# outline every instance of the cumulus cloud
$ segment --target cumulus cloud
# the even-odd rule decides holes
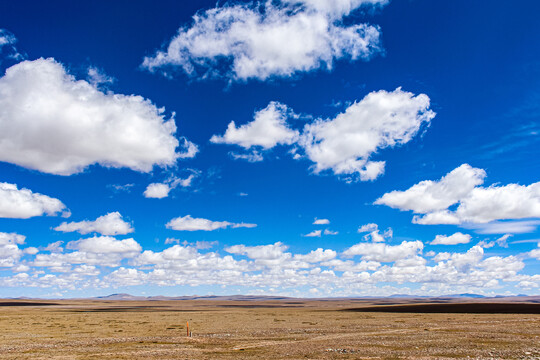
[[[226,252],[234,254],[246,255],[248,257],[252,259],[259,259],[268,260],[281,258],[286,250],[289,247],[280,242],[276,242],[276,243],[268,245],[249,246],[241,245],[236,245],[225,248]]]
[[[50,174],[69,175],[80,172],[92,164],[118,168],[124,167],[143,172],[150,172],[154,166],[172,166],[178,158],[193,157],[197,151],[196,145],[183,138],[181,145],[175,136],[176,126],[173,118],[164,120],[164,108],[158,108],[148,100],[140,96],[105,93],[84,80],[77,80],[66,71],[64,67],[53,59],[42,59],[24,61],[9,68],[0,80],[0,130],[0,160]]]
[[[316,217],[313,223],[315,225],[326,225],[330,224],[330,221],[327,219],[318,219]]]
[[[485,224],[499,220],[508,220],[540,217],[540,182],[526,186],[515,184],[500,186],[494,185],[487,187],[477,186],[483,184],[486,174],[484,170],[472,167],[467,164],[463,164],[439,180],[435,181],[423,181],[404,191],[394,191],[385,194],[374,202],[376,204],[385,205],[402,210],[410,210],[417,214],[425,214],[421,216],[417,215],[413,217],[413,223],[424,224],[452,224],[476,227],[470,224]],[[488,231],[497,227],[493,224],[485,227]],[[455,210],[448,209],[455,204],[459,204]],[[509,232],[507,227],[501,226],[505,232]]]
[[[221,136],[215,135],[210,139],[211,142],[220,144],[234,144],[242,147],[246,149],[253,147],[260,147],[263,149],[269,149],[274,147],[279,144],[285,144],[289,145],[295,142],[298,136],[298,132],[289,128],[286,122],[289,111],[286,105],[276,102],[270,102],[267,107],[256,112],[253,121],[237,128],[234,120],[229,124],[224,135]]]
[[[102,236],[96,237],[69,242],[65,247],[72,250],[77,250],[82,252],[98,254],[124,254],[125,257],[141,252],[142,249],[140,245],[132,238],[122,240],[118,240],[109,236]]]
[[[54,216],[63,212],[67,217],[68,213],[66,207],[60,200],[41,194],[35,193],[28,189],[18,189],[17,184],[4,183],[0,183],[0,217],[7,218],[19,218],[26,219],[32,217],[45,215]]]
[[[182,178],[172,177],[164,183],[152,183],[148,185],[143,194],[146,198],[157,198],[159,199],[167,197],[172,189],[174,189],[179,186],[184,187],[191,187],[192,183],[196,176],[195,174],[191,174],[186,178]]]
[[[435,113],[429,109],[431,99],[425,94],[414,95],[399,88],[391,92],[382,90],[370,93],[360,101],[351,105],[342,113],[331,119],[318,119],[304,127],[301,133],[290,128],[286,122],[286,112],[293,113],[283,105],[273,102],[266,108],[257,113],[255,121],[238,127],[231,121],[224,136],[213,136],[210,140],[216,143],[236,144],[248,149],[256,145],[266,150],[281,144],[295,145],[290,151],[294,158],[303,157],[297,151],[303,151],[306,158],[314,163],[313,169],[315,173],[330,171],[337,175],[343,175],[349,181],[371,181],[384,173],[385,161],[371,161],[371,155],[384,148],[391,148],[407,143],[416,135],[423,125],[429,124]],[[233,157],[249,159],[256,154],[256,161],[262,161],[262,155],[257,152],[247,155],[237,155]],[[278,105],[283,108],[278,111]]]
[[[444,235],[437,235],[434,240],[429,244],[434,245],[449,245],[464,244],[469,243],[471,239],[471,235],[467,234],[464,234],[460,232],[457,232],[452,235],[448,236]]]
[[[182,231],[196,231],[200,230],[205,231],[211,231],[219,229],[232,228],[253,228],[257,226],[256,224],[246,223],[233,223],[226,221],[212,221],[207,219],[201,218],[194,218],[189,215],[182,217],[174,218],[167,223],[166,227],[170,229]]]
[[[338,175],[342,174],[346,175],[357,174],[362,181],[373,180],[384,172],[385,163],[381,161],[370,161],[371,155],[381,149],[394,147],[409,142],[419,130],[423,124],[428,124],[435,115],[433,111],[429,110],[430,100],[424,93],[416,96],[399,88],[392,92],[382,91],[372,92],[359,102],[353,104],[333,119],[324,120],[320,119],[311,124],[306,125],[299,143],[305,150],[307,157],[315,163],[314,169],[316,173],[326,170],[331,170]]]
[[[323,230],[315,230],[311,232],[302,236],[306,237],[321,237],[322,231]]]
[[[180,69],[189,76],[207,78],[225,77],[233,81],[245,81],[249,79],[265,80],[272,77],[288,77],[298,73],[324,68],[330,70],[335,60],[343,59],[358,60],[367,60],[380,51],[380,31],[378,27],[366,24],[343,25],[342,18],[363,5],[383,6],[387,1],[366,0],[341,2],[334,5],[319,1],[295,1],[283,0],[258,3],[226,5],[199,13],[194,16],[191,26],[181,28],[165,49],[158,51],[153,56],[145,57],[142,66],[152,72],[158,71],[170,76],[169,69]]]
[[[369,224],[365,224],[359,227],[358,232],[359,233],[370,232],[379,230],[378,229],[378,225],[374,223],[367,223]]]
[[[159,199],[163,198],[168,197],[169,193],[171,189],[169,185],[170,184],[162,183],[152,183],[148,185],[143,194],[146,198],[159,198]]]
[[[404,241],[399,245],[394,246],[378,243],[361,243],[354,245],[343,252],[343,255],[350,256],[360,255],[365,260],[371,260],[379,262],[391,262],[416,256],[423,248],[423,243],[420,241]]]
[[[338,231],[334,231],[327,229],[325,229],[323,233],[325,235],[338,235],[339,233]]]
[[[93,221],[69,222],[71,223],[64,222],[54,229],[55,231],[70,232],[78,232],[81,234],[86,234],[94,232],[104,235],[123,235],[134,232],[134,230],[130,223],[123,220],[122,215],[118,212],[112,212],[99,217]]]

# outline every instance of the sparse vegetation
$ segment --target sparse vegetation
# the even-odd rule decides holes
[[[540,314],[493,314],[431,313],[427,314],[343,311],[360,307],[358,301],[307,301],[281,307],[282,301],[198,301],[159,301],[152,306],[143,301],[56,301],[57,305],[0,306],[0,353],[2,359],[273,359],[449,359],[458,358],[489,359],[540,359]],[[186,337],[185,321],[189,321],[193,337]]]

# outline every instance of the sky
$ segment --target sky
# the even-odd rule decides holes
[[[136,295],[280,295],[300,297],[387,296],[394,294],[437,295],[468,293],[487,295],[540,294],[540,43],[539,2],[526,0],[510,4],[506,1],[353,0],[193,1],[19,1],[0,1],[0,297],[74,298],[124,292]]]

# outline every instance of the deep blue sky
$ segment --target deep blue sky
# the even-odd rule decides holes
[[[378,9],[367,6],[335,21],[341,28],[365,23],[379,27],[382,48],[366,60],[335,57],[331,69],[320,67],[262,79],[253,77],[246,80],[231,78],[224,63],[204,67],[221,75],[204,79],[198,74],[187,75],[179,66],[167,65],[170,77],[142,66],[143,60],[166,48],[174,36],[193,27],[192,17],[214,7],[218,12],[237,3],[158,1],[42,1],[0,1],[0,28],[12,33],[18,42],[2,47],[0,71],[42,58],[52,58],[77,80],[86,80],[89,67],[115,80],[98,86],[100,92],[141,96],[159,108],[165,107],[164,120],[175,114],[176,138],[185,137],[200,149],[194,158],[179,159],[170,167],[155,165],[151,172],[93,164],[67,176],[34,168],[6,155],[0,163],[0,181],[60,200],[72,215],[63,219],[59,213],[20,219],[0,207],[0,233],[25,235],[26,240],[17,244],[19,251],[35,246],[37,254],[0,250],[0,296],[90,296],[122,291],[138,294],[253,293],[309,296],[384,295],[395,293],[438,294],[469,291],[486,294],[538,294],[540,267],[539,239],[540,186],[524,188],[539,181],[540,79],[539,2],[393,0]],[[369,160],[386,162],[384,173],[370,181],[348,180],[331,169],[316,174],[313,162],[298,145],[280,145],[266,150],[256,146],[244,151],[239,145],[210,143],[212,135],[223,135],[231,120],[238,126],[253,122],[255,113],[274,101],[280,102],[300,116],[287,118],[287,127],[302,134],[303,125],[330,120],[371,93],[383,90],[391,93],[399,87],[413,96],[426,94],[435,117],[402,145],[376,148]],[[437,181],[463,164],[485,171],[485,179],[476,187],[498,189],[497,195],[469,200],[483,210],[457,224],[416,224],[406,205],[372,204],[391,190],[405,191],[423,180]],[[91,221],[115,211],[134,228],[134,232],[116,234],[65,232],[53,230],[63,222]],[[313,260],[304,266],[291,265],[291,259],[319,248],[335,251],[334,259],[357,262],[374,261],[380,265],[347,273],[331,264]],[[115,265],[70,258],[65,254],[89,250],[69,241],[89,239],[90,253],[105,258],[118,241],[133,238],[141,247],[133,253],[123,252]],[[165,225],[172,219],[186,216],[258,226],[191,231],[168,229]],[[168,258],[159,264],[142,262],[140,253],[147,250],[158,253],[177,244],[164,242],[168,238],[178,239],[181,246],[193,252],[189,257]],[[9,127],[24,135],[41,120],[31,120],[22,125],[23,109],[0,110],[0,130]],[[405,242],[420,241],[424,246],[416,254],[388,260],[372,254],[380,244],[384,253]],[[186,178],[193,173],[191,186],[176,185],[165,198],[146,198],[143,194],[148,185]],[[36,264],[37,255],[53,256],[47,245],[62,240],[61,266]],[[214,276],[224,269],[201,260],[205,255],[236,260],[232,276]],[[359,226],[376,223],[381,234],[391,227],[393,234],[380,243],[358,231]],[[429,244],[439,235],[449,236],[456,233],[469,238],[466,243],[448,245]],[[289,247],[277,255],[266,253],[271,248],[256,248],[265,254],[251,254],[246,248],[279,243]],[[233,159],[231,152],[247,153],[255,149],[265,160],[254,162]],[[0,104],[14,103],[7,93],[15,83],[4,79],[0,86]],[[512,231],[486,231],[497,221],[520,228]],[[489,200],[505,198],[512,211],[498,211]],[[95,267],[79,278],[69,277],[79,266]],[[367,253],[346,253],[355,244],[367,244]],[[327,229],[339,234],[305,237],[313,231]],[[207,249],[194,249],[197,241],[215,242]],[[296,146],[303,158],[295,161],[289,151]],[[463,197],[440,209],[456,210]],[[99,248],[104,236],[112,236],[110,247]],[[462,260],[476,250],[484,251],[480,258]],[[161,268],[167,275],[166,281],[151,274]],[[133,268],[127,282],[116,275]],[[313,225],[315,218],[330,220],[328,225]],[[114,185],[133,184],[125,190],[114,190]],[[455,269],[460,276],[443,271],[443,267]],[[307,6],[299,11],[323,13]],[[377,115],[367,114],[369,121],[378,122]],[[66,115],[69,121],[79,122],[78,116]],[[506,241],[485,245],[507,235]],[[231,250],[234,245],[244,246],[244,250]],[[43,101],[58,106],[45,95]],[[533,225],[523,231],[523,221]],[[33,146],[29,139],[20,148]]]

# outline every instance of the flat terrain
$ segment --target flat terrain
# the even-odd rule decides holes
[[[485,359],[540,359],[540,305],[537,301],[511,302],[503,299],[487,300],[441,300],[435,301],[403,299],[309,301],[292,299],[265,301],[233,301],[211,300],[155,301],[62,300],[53,301],[0,300],[0,359],[449,359],[462,358]],[[193,337],[186,337],[186,324],[188,320]]]

